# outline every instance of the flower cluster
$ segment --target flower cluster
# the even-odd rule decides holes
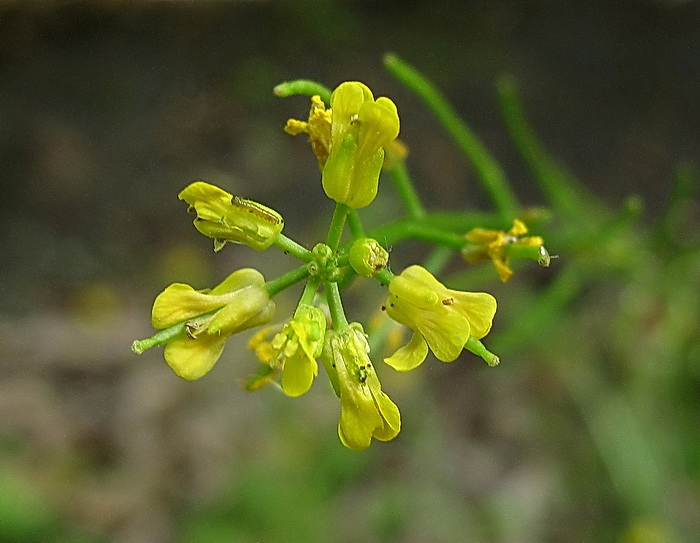
[[[319,359],[340,402],[338,433],[341,443],[358,451],[369,446],[373,438],[383,441],[394,439],[402,428],[399,408],[382,389],[363,326],[358,322],[349,323],[342,306],[341,293],[355,277],[375,278],[390,291],[382,307],[390,319],[413,330],[411,341],[383,360],[393,369],[406,372],[422,364],[430,350],[439,361],[454,362],[466,348],[493,365],[499,360],[479,342],[490,331],[496,311],[496,298],[484,292],[465,292],[448,288],[425,267],[413,264],[395,276],[388,269],[389,253],[377,237],[366,234],[356,210],[368,206],[375,198],[386,157],[391,157],[391,169],[402,168],[406,147],[398,142],[399,119],[395,103],[384,97],[376,98],[362,82],[344,82],[331,93],[328,104],[314,94],[307,121],[289,120],[284,129],[291,134],[307,134],[321,170],[321,187],[336,206],[326,240],[309,250],[283,234],[284,220],[278,212],[255,201],[245,199],[202,181],[193,182],[178,194],[195,216],[194,227],[213,241],[216,252],[229,243],[245,245],[259,251],[275,247],[301,260],[300,266],[269,282],[256,270],[246,268],[235,271],[212,290],[199,290],[182,283],[172,284],[156,297],[152,311],[152,326],[158,330],[152,337],[134,342],[132,349],[139,354],[152,347],[164,346],[164,359],[177,375],[191,381],[207,374],[221,357],[228,336],[259,326],[248,345],[262,365],[245,385],[251,391],[275,382],[286,396],[297,397],[307,393],[319,373]],[[542,247],[541,238],[521,237],[528,230],[517,220],[509,233],[478,229],[469,232],[460,251],[469,262],[487,258],[495,263],[502,278],[511,274],[508,261],[512,247]],[[301,281],[306,284],[294,314],[285,322],[268,326],[275,314],[274,295]],[[350,242],[340,243],[347,224],[352,235]],[[406,228],[405,238],[418,229]]]

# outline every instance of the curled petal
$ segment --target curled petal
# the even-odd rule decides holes
[[[384,362],[398,371],[409,371],[419,366],[425,359],[428,353],[428,344],[420,333],[414,332],[414,333],[409,343],[399,349],[390,357],[384,358]]]
[[[373,433],[373,437],[381,441],[389,441],[395,438],[401,430],[401,421],[399,409],[393,401],[382,390],[376,391],[372,390],[376,406],[381,416],[382,421],[382,425],[376,428]]]

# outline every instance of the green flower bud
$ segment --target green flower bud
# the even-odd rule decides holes
[[[284,220],[279,213],[261,204],[235,196],[217,187],[201,181],[190,184],[177,197],[190,205],[189,210],[197,214],[194,224],[198,231],[214,240],[215,251],[221,250],[227,241],[246,245],[258,250],[267,249],[278,237],[284,226]]]
[[[388,261],[389,255],[387,251],[373,238],[360,238],[352,244],[349,254],[349,261],[352,268],[359,275],[365,277],[371,277],[375,275],[385,267]]]

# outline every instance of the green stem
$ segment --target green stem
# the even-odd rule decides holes
[[[347,205],[340,203],[336,203],[327,238],[327,244],[333,251],[337,250],[339,245],[346,219],[350,209]]]
[[[320,283],[320,278],[316,277],[311,277],[306,284],[298,305],[300,306],[305,305],[312,305],[312,304]]]
[[[500,362],[500,358],[486,349],[482,342],[472,336],[470,336],[464,348],[486,361],[488,365],[493,367],[498,365]]]
[[[416,191],[405,164],[405,161],[401,160],[396,163],[389,171],[396,190],[401,198],[410,218],[422,218],[425,214],[425,210]]]
[[[515,80],[509,76],[502,76],[497,83],[497,90],[501,109],[509,132],[522,156],[527,163],[535,180],[558,212],[568,218],[587,218],[590,212],[599,207],[597,203],[593,201],[575,179],[552,159],[538,139],[528,121],[518,96]]]
[[[347,217],[349,227],[354,239],[357,239],[366,237],[364,229],[362,225],[358,214],[355,209],[351,209]]]
[[[543,256],[547,254],[546,249],[544,253],[542,251],[543,246],[541,245],[533,246],[521,245],[517,243],[514,243],[505,245],[504,249],[507,256],[512,258],[521,259],[526,259],[538,261],[543,258]]]
[[[344,312],[337,282],[326,282],[324,288],[325,294],[332,320],[334,329],[339,330],[348,326],[348,322]]]
[[[452,257],[454,253],[449,247],[443,246],[437,246],[425,260],[423,264],[423,267],[434,275],[440,274],[443,269]]]
[[[473,228],[478,227],[501,230],[506,230],[512,226],[512,218],[505,220],[501,217],[493,213],[475,212],[436,212],[428,213],[422,221],[433,226],[460,233],[465,233]]]
[[[283,97],[287,97],[297,95],[305,95],[310,96],[319,95],[327,107],[330,104],[331,90],[316,81],[303,79],[299,79],[281,83],[274,87],[273,91],[276,96]]]
[[[306,265],[303,265],[275,279],[265,283],[265,288],[269,296],[272,297],[307,277],[309,272]]]
[[[150,337],[142,340],[136,340],[132,343],[131,350],[137,354],[141,354],[145,351],[153,347],[164,345],[173,340],[186,336],[186,325],[196,325],[212,317],[219,309],[217,309],[191,319],[186,320],[159,331]]]
[[[313,259],[312,253],[307,249],[283,234],[280,234],[274,243],[275,246],[301,260],[308,263]]]
[[[385,224],[370,232],[370,236],[379,241],[385,246],[389,246],[408,238],[413,238],[422,240],[445,246],[455,250],[459,250],[464,246],[465,242],[464,236],[460,234],[456,234],[427,224],[423,221],[418,221],[411,219],[404,219]]]
[[[376,280],[377,278],[383,286],[388,287],[390,283],[394,276],[392,272],[385,268],[378,272],[375,276]]]
[[[510,220],[516,216],[519,207],[516,197],[508,183],[502,169],[473,132],[459,117],[453,108],[439,90],[423,75],[393,54],[387,54],[384,59],[384,63],[388,70],[401,82],[418,95],[439,120],[445,129],[465,155],[473,164],[481,184],[491,198],[503,219]]]

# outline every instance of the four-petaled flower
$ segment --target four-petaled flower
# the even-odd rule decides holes
[[[467,262],[474,263],[490,259],[493,263],[501,280],[505,282],[512,276],[513,272],[509,264],[510,257],[509,253],[516,253],[520,249],[535,248],[535,258],[548,257],[548,253],[544,250],[542,237],[536,236],[524,236],[528,231],[527,226],[521,221],[515,218],[512,228],[507,231],[478,228],[471,229],[464,238],[470,243],[462,249],[462,254]]]
[[[399,433],[401,424],[399,409],[383,391],[369,356],[369,345],[361,324],[353,323],[339,330],[327,330],[323,356],[326,367],[337,377],[341,406],[341,413],[338,425],[338,432],[341,442],[350,449],[359,450],[365,449],[370,445],[372,437],[382,441],[389,441]]]
[[[460,354],[470,336],[480,340],[489,332],[496,309],[496,300],[491,294],[465,292],[448,289],[423,267],[415,265],[406,269],[399,275],[394,277],[389,284],[390,293],[385,303],[387,314],[394,320],[411,328],[415,332],[408,344],[398,350],[390,358],[385,358],[385,362],[399,371],[407,371],[420,365],[426,357],[429,348],[439,360],[446,362],[454,361]]]
[[[275,305],[266,292],[264,277],[256,270],[247,268],[235,271],[214,289],[198,291],[186,284],[175,283],[166,288],[155,300],[152,311],[152,324],[154,328],[164,329],[184,322],[183,332],[167,342],[164,351],[165,360],[177,375],[188,380],[198,379],[207,373],[218,360],[224,348],[226,339],[233,334],[269,322],[274,314]]]
[[[308,391],[315,377],[318,373],[318,364],[316,360],[321,354],[323,348],[326,325],[326,316],[321,310],[313,306],[304,304],[299,306],[292,319],[285,324],[281,331],[276,334],[271,341],[265,341],[260,333],[249,342],[249,348],[253,349],[260,360],[269,366],[276,373],[281,370],[282,374],[281,385],[284,392],[289,396],[294,397],[302,395]]]

